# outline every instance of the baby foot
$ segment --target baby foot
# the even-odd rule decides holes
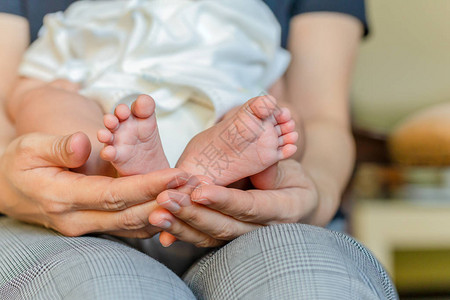
[[[106,145],[100,153],[101,158],[112,163],[120,176],[125,176],[148,173],[149,172],[169,167],[169,165],[162,147],[155,117],[155,105],[154,101],[150,96],[144,95],[140,95],[132,105],[130,110],[127,105],[123,104],[118,105],[115,110],[114,115],[110,114],[104,116],[104,124],[107,129],[100,130],[98,133],[98,140]]]
[[[243,178],[259,173],[281,160],[292,156],[298,148],[294,145],[298,138],[298,134],[294,130],[294,122],[291,118],[289,110],[285,108],[281,109],[277,108],[275,99],[270,96],[262,96],[251,99],[236,111],[233,115],[210,128],[200,133],[191,140],[179,160],[177,167],[192,174],[209,176],[215,184],[224,186]]]

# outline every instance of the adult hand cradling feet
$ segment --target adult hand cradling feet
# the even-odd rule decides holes
[[[299,222],[299,217],[287,217],[289,212],[274,210],[271,207],[278,202],[273,199],[284,200],[279,197],[269,200],[272,196],[283,196],[274,194],[267,191],[257,191],[257,195],[249,194],[254,199],[261,197],[270,203],[266,209],[264,202],[250,201],[249,196],[236,190],[231,194],[229,189],[218,188],[249,176],[257,189],[274,189],[290,187],[291,182],[282,183],[277,187],[279,180],[277,174],[283,174],[278,169],[277,161],[291,157],[295,153],[298,134],[295,130],[295,124],[288,109],[277,106],[277,100],[271,96],[260,96],[250,100],[238,109],[226,115],[222,121],[192,139],[177,164],[178,167],[194,175],[203,174],[217,185],[216,189],[203,186],[209,192],[198,194],[200,187],[192,191],[190,187],[196,187],[201,181],[191,180],[185,188],[163,192],[158,198],[158,203],[163,207],[174,213],[178,213],[182,206],[191,206],[190,197],[202,204],[208,205],[217,198],[232,198],[241,205],[233,207],[233,201],[227,201],[232,204],[226,208],[223,203],[217,203],[210,208],[218,210],[197,211],[198,216],[180,213],[180,219],[187,217],[189,225],[200,230],[187,229],[182,232],[180,226],[172,231],[183,240],[199,245],[210,246],[204,233],[211,233],[213,238],[225,240],[233,239],[261,225],[281,222]],[[168,228],[174,223],[160,215],[155,217],[149,217],[154,225]],[[221,213],[234,217],[239,215],[238,220],[254,224],[232,224],[221,216]],[[171,243],[164,239],[167,234],[162,234],[161,241],[165,246]],[[213,220],[222,220],[219,224]],[[285,202],[290,203],[294,198]],[[249,208],[252,212],[246,213]]]
[[[21,136],[9,144],[0,160],[0,211],[19,220],[40,224],[70,236],[77,236],[94,232],[107,232],[120,236],[145,238],[152,236],[160,230],[148,224],[148,216],[156,207],[155,199],[157,195],[168,188],[174,188],[185,183],[186,173],[176,169],[168,169],[144,175],[139,175],[120,178],[113,178],[102,176],[88,176],[67,170],[81,166],[86,160],[89,154],[89,142],[86,136],[81,133],[61,137],[35,133]]]
[[[200,178],[189,180],[188,185],[197,186],[188,199],[186,188],[182,191],[172,190],[164,192],[157,197],[157,202],[166,209],[155,210],[149,217],[150,222],[155,225],[161,224],[161,228],[165,230],[160,236],[161,243],[166,246],[170,245],[174,240],[173,236],[201,247],[211,247],[218,246],[257,228],[263,226],[284,223],[311,223],[320,222],[315,214],[319,205],[317,188],[312,180],[299,163],[293,160],[286,160],[278,163],[278,171],[274,172],[275,177],[263,186],[255,186],[256,189],[246,191],[209,184]],[[170,199],[178,204],[180,208],[170,205]],[[255,185],[259,175],[252,178]],[[269,168],[266,172],[273,172]]]

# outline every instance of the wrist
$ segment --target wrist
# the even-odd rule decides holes
[[[310,178],[314,185],[317,199],[317,203],[316,207],[313,211],[308,218],[308,224],[324,227],[331,221],[339,207],[341,200],[342,193],[340,188],[334,179],[329,176],[325,174],[319,174],[311,172],[307,172],[310,174]]]

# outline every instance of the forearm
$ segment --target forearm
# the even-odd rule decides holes
[[[15,134],[12,126],[6,116],[4,104],[13,85],[17,78],[17,69],[23,54],[29,43],[28,26],[27,21],[23,18],[7,14],[0,13],[0,98],[0,156],[6,147],[12,139]]]
[[[294,117],[303,126],[303,136],[300,141],[303,152],[303,156],[299,158],[304,169],[315,183],[319,198],[317,206],[306,222],[318,225],[325,225],[331,220],[339,205],[342,193],[350,176],[354,159],[354,143],[351,133],[349,109],[349,90],[352,71],[362,31],[362,25],[356,19],[341,14],[325,13],[313,13],[298,17],[292,21],[291,32],[292,37],[289,42],[289,49],[293,55],[293,59],[286,76],[286,100],[292,108]]]
[[[346,186],[351,174],[354,162],[355,152],[353,137],[349,131],[338,127],[331,122],[322,121],[306,123],[305,133],[307,142],[307,146],[301,163],[304,168],[316,185],[319,197],[318,206],[313,215],[309,218],[308,223],[323,226],[327,224],[333,217],[339,206],[342,194]]]
[[[0,129],[1,127],[0,134],[0,156],[3,154],[5,149],[9,143],[13,138],[15,136],[15,132],[13,127],[7,118],[5,113],[4,112],[3,106],[0,106]]]
[[[298,151],[295,158],[300,162],[303,168],[315,183],[319,197],[318,205],[312,215],[305,220],[301,220],[301,222],[315,225],[324,226],[331,220],[338,208],[340,203],[342,194],[345,188],[353,170],[355,155],[355,150],[354,139],[348,126],[344,126],[330,119],[302,120],[298,110],[288,103],[282,105],[289,107],[297,124],[297,130],[300,136],[298,143]]]

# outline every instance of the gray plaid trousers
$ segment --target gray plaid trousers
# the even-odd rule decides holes
[[[0,217],[0,300],[23,299],[80,299],[84,300],[101,299],[269,299],[398,299],[396,291],[386,272],[368,250],[353,239],[343,234],[312,226],[296,224],[288,224],[265,227],[247,234],[208,254],[192,265],[184,277],[184,282],[171,270],[153,258],[122,243],[96,237],[68,238],[46,229],[18,222],[6,217]],[[176,254],[167,251],[170,255],[165,258],[158,254],[158,260],[176,262]],[[147,253],[157,253],[147,249]]]

